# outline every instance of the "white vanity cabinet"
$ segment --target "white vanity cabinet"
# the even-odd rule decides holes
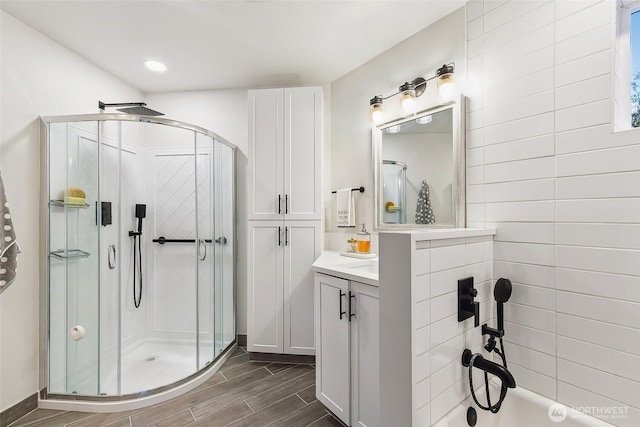
[[[322,125],[322,91],[320,87],[301,87],[297,88],[250,90],[248,94],[249,116],[249,157],[248,220],[321,220],[321,147]]]
[[[320,401],[346,424],[352,426],[379,426],[379,318],[378,287],[320,273],[315,273],[315,324],[316,346],[316,396]]]

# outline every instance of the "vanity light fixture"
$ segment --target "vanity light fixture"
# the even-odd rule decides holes
[[[380,96],[376,96],[370,100],[371,118],[376,125],[382,123],[383,112],[382,108],[383,98]]]
[[[422,116],[416,119],[416,121],[417,123],[422,125],[431,123],[433,119],[432,115],[425,115],[427,116]]]
[[[452,99],[455,93],[455,83],[454,72],[455,64],[444,64],[441,68],[437,70],[436,74],[438,78],[437,83],[438,90],[441,97],[445,99]]]
[[[392,134],[399,133],[401,128],[400,125],[395,125],[387,128],[385,130],[387,133]]]
[[[416,98],[422,95],[426,91],[427,82],[437,78],[437,85],[440,96],[445,99],[451,99],[455,91],[454,75],[455,63],[445,64],[437,70],[434,76],[427,79],[418,77],[410,82],[406,82],[400,86],[398,92],[385,97],[381,95],[374,96],[370,101],[371,120],[377,125],[382,122],[383,110],[383,101],[397,95],[400,95],[401,106],[405,114],[408,115],[415,113],[416,103]]]

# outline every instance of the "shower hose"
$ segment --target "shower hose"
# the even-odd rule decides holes
[[[469,383],[472,397],[477,406],[484,410],[494,413],[498,413],[507,393],[507,386],[502,382],[501,387],[500,396],[498,402],[494,405],[491,404],[489,385],[488,374],[485,370],[484,373],[485,387],[487,399],[487,406],[481,405],[475,394],[473,384],[473,377],[472,372],[475,358],[480,355],[480,353],[476,353],[471,356],[469,367]],[[506,369],[507,365],[502,337],[499,337],[500,343],[501,351],[496,348],[492,349],[501,357],[504,368]]]
[[[141,235],[137,236],[134,235],[133,246],[134,251],[133,256],[133,295],[134,305],[136,309],[140,306],[142,294],[142,271],[141,248]],[[138,280],[136,280],[136,273],[138,273]],[[137,243],[137,252],[136,249],[136,241]]]

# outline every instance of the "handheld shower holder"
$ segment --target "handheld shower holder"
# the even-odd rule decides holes
[[[504,330],[490,327],[486,324],[482,324],[482,335],[489,335],[492,337],[496,338],[500,338],[504,336]]]

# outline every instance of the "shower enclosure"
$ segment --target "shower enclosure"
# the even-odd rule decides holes
[[[384,224],[406,224],[406,176],[407,164],[402,162],[393,160],[383,160],[381,169],[382,189],[382,196],[384,203],[384,208],[382,218]]]
[[[196,377],[235,344],[235,146],[207,130],[184,123],[159,118],[122,114],[42,117],[43,163],[47,168],[43,178],[43,246],[47,308],[45,371],[47,398],[86,398],[95,400],[113,396],[138,397],[164,391]]]

